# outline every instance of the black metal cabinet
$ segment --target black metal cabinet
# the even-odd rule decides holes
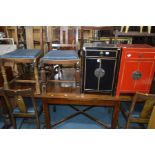
[[[111,45],[110,47],[84,47],[83,55],[84,57],[83,61],[84,59],[83,66],[84,64],[83,73],[83,92],[95,92],[110,93],[114,95],[116,82],[117,80],[117,76],[119,61],[118,62],[120,55],[120,49]]]

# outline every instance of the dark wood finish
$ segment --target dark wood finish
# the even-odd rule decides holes
[[[47,85],[50,82],[73,82],[73,80],[61,80],[59,79],[60,77],[59,75],[58,79],[53,79],[55,78],[52,76],[54,76],[54,68],[52,68],[51,75],[50,77],[53,77],[53,78],[52,81],[49,77],[48,78],[45,70],[45,66],[48,65],[62,65],[74,66],[75,74],[75,78],[74,82],[75,82],[77,86],[79,82],[77,78],[80,76],[77,74],[81,74],[79,72],[79,68],[78,64],[80,61],[79,59],[75,59],[73,60],[51,60],[53,61],[49,60],[44,60],[41,64],[41,74],[42,88],[42,92],[45,93],[46,93]],[[62,68],[60,68],[60,66],[59,66],[58,70],[59,68],[58,74],[60,74],[60,70],[62,70]]]
[[[80,105],[85,106],[83,105],[90,106],[103,106],[112,107],[114,108],[113,113],[112,119],[112,123],[111,127],[114,128],[116,128],[117,124],[119,108],[120,101],[130,101],[132,100],[132,96],[119,96],[119,98],[115,98],[115,97],[110,95],[92,94],[81,94],[80,89],[80,87],[69,87],[71,86],[65,87],[62,85],[66,82],[62,83],[55,84],[57,83],[51,83],[47,84],[47,93],[35,94],[33,95],[37,98],[41,98],[43,102],[43,109],[45,114],[45,118],[46,128],[54,127],[52,126],[54,125],[50,126],[50,121],[52,118],[50,119],[49,112],[50,114],[49,107],[50,104],[57,105],[63,104],[64,105]],[[28,84],[22,83],[12,83],[10,87],[12,88],[10,89],[26,89],[31,87],[35,92],[35,85],[31,85],[29,82]],[[64,76],[69,77],[67,78],[74,76],[71,74],[74,74],[70,68],[63,70],[63,72]],[[78,111],[73,116],[69,116],[69,118],[67,117],[60,121],[61,122],[64,120],[66,120],[72,118],[82,112]],[[101,125],[101,121],[100,123],[99,120],[95,119],[98,123],[99,124]],[[72,83],[68,83],[71,85],[72,85]],[[90,117],[92,117],[87,116],[91,119]],[[30,76],[28,75],[27,75],[28,77]]]
[[[113,107],[114,109],[113,115],[111,128],[116,128],[118,119],[119,107],[120,101],[111,96],[101,95],[82,94],[81,95],[73,94],[67,94],[63,93],[58,94],[48,93],[48,97],[47,95],[44,99],[43,97],[42,99],[44,107],[45,121],[46,128],[50,128],[50,123],[49,106],[51,104],[63,104],[80,105],[85,105],[92,106],[90,105],[97,106],[106,106]]]
[[[114,108],[113,112],[111,129],[112,128],[116,128],[118,118],[120,101],[130,101],[132,100],[132,96],[119,96],[119,98],[114,98],[116,97],[108,95],[90,94],[80,94],[80,88],[78,87],[61,87],[51,83],[50,82],[48,86],[47,84],[47,93],[43,94],[34,94],[34,97],[39,98],[41,98],[43,102],[43,109],[45,116],[45,124],[46,128],[49,128],[54,126],[50,126],[50,122],[52,119],[49,114],[50,113],[49,109],[49,105],[51,104],[56,105],[62,105],[60,104],[67,105],[73,105],[92,106],[103,106],[112,107]],[[15,85],[11,87],[14,89],[25,89],[31,87],[34,91],[35,89],[34,85],[33,88],[30,84],[26,85],[18,83]],[[61,124],[61,121],[69,119],[77,115],[82,112],[78,112],[71,116],[67,117],[60,121]],[[25,96],[26,96],[26,94],[22,94]]]

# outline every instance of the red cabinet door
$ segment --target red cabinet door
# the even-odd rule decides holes
[[[133,72],[137,70],[138,66],[138,62],[136,61],[127,61],[126,63],[125,61],[125,66],[123,67],[122,65],[123,69],[122,76],[121,87],[121,91],[127,91],[131,92],[135,90],[134,88],[135,84],[135,81],[132,77]]]
[[[138,66],[138,70],[139,70],[141,74],[141,78],[138,80],[136,80],[135,86],[135,90],[137,91],[148,92],[151,84],[154,71],[154,62],[152,61],[140,61]]]

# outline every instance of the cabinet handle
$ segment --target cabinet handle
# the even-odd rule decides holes
[[[140,79],[142,75],[140,71],[134,71],[132,74],[133,81],[134,80],[139,80]]]
[[[101,77],[105,76],[105,70],[101,68],[97,68],[94,72],[94,75],[98,78],[103,78]]]

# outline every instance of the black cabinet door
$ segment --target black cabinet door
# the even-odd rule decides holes
[[[110,59],[111,60],[103,59],[99,59],[87,58],[85,64],[85,90],[103,91],[105,91],[109,92],[113,90],[113,81],[115,73],[115,64],[116,60]]]
[[[99,68],[100,63],[96,60],[98,59],[92,59],[88,58],[84,61],[86,61],[85,64],[85,89],[96,90],[98,89],[98,78],[95,76],[94,71],[98,68]]]
[[[115,74],[115,64],[116,60],[112,60],[112,59],[110,60],[102,59],[101,64],[101,68],[104,72],[104,76],[100,77],[99,84],[99,90],[103,91],[101,90],[108,91],[112,91],[113,87],[113,81]]]

